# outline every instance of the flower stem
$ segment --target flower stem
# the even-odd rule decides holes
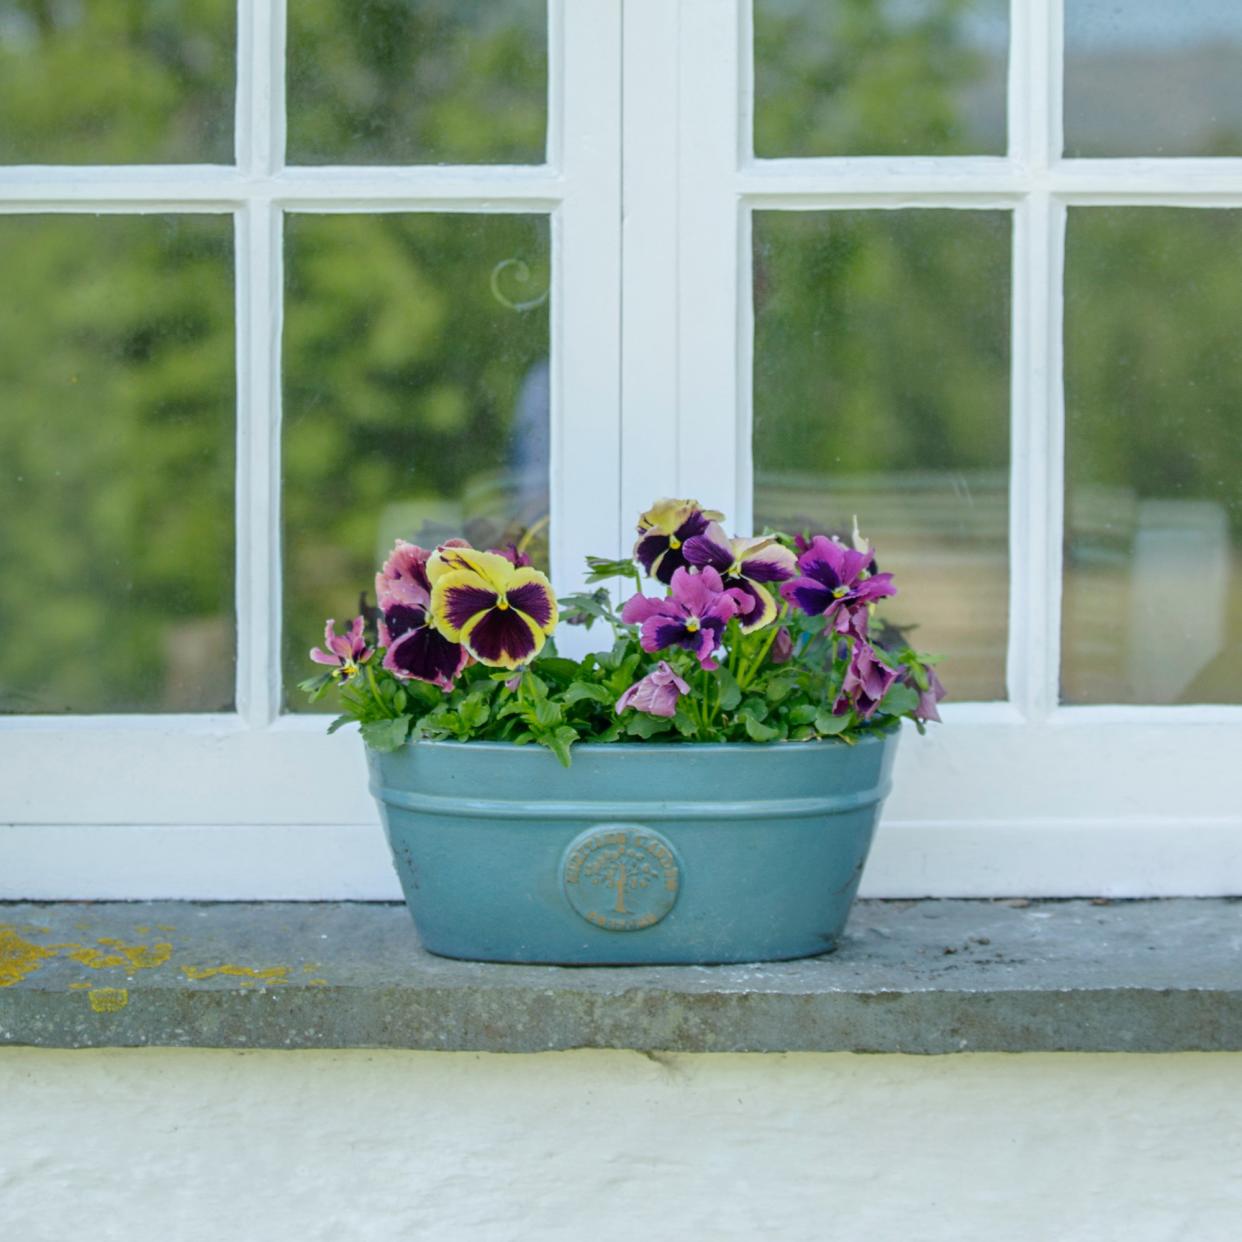
[[[739,688],[745,691],[758,673],[774,642],[782,623],[787,615],[788,605],[783,604],[779,613],[770,626],[753,658],[746,664],[744,669],[737,677]]]
[[[388,705],[384,701],[378,690],[373,669],[373,662],[369,659],[366,664],[368,682],[372,696],[385,717],[391,717]]]

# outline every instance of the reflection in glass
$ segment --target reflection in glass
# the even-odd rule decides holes
[[[1166,156],[1242,156],[1242,5],[1235,0],[1067,0],[1065,10],[1065,74],[1064,97],[1065,154],[1086,157]]]
[[[944,655],[943,678],[955,700],[1004,699],[1008,600],[1009,213],[989,211],[910,210],[754,213],[755,356],[754,393],[755,528],[816,529],[848,534],[853,514],[877,548],[881,568],[895,573],[901,595],[884,603],[884,616],[898,625],[910,624],[917,647]]]
[[[288,13],[288,160],[302,164],[541,163],[545,160],[547,72],[547,0],[295,0]]]
[[[219,711],[232,707],[234,673],[234,419],[232,223],[228,216],[0,215],[0,266],[6,286],[0,310],[0,624],[0,713]]]
[[[355,616],[362,587],[371,593],[375,569],[398,536],[428,547],[460,534],[482,548],[525,539],[537,566],[547,568],[550,238],[547,216],[419,213],[291,216],[287,222],[287,302],[284,345],[284,656],[286,705],[302,710],[296,683],[307,676],[307,650],[322,638],[323,619]]]
[[[179,0],[139,3],[128,0],[0,0],[0,164],[229,163],[233,161],[234,69],[236,34],[235,0]]]
[[[1065,332],[1067,483],[1061,697],[1069,703],[1242,703],[1242,360],[1242,211],[1110,207],[1070,209],[1067,235]]]
[[[1008,0],[754,0],[755,154],[762,157],[885,155],[1003,154],[1006,149],[1006,98]]]

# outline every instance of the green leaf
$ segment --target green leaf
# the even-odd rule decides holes
[[[764,700],[754,696],[750,696],[743,702],[739,716],[743,717],[749,716],[758,721],[765,721],[768,717],[768,708]]]
[[[457,710],[458,720],[462,726],[462,733],[471,732],[480,728],[486,723],[490,716],[490,711],[488,705],[481,695],[476,693],[469,696],[462,701]]]
[[[822,736],[834,736],[842,733],[852,724],[852,711],[839,715],[834,715],[830,708],[821,708],[815,718],[815,728],[817,733]]]
[[[356,718],[349,714],[342,714],[333,719],[329,725],[327,731],[328,735],[332,735],[346,725],[354,722]]]
[[[632,560],[613,560],[606,558],[591,556],[587,556],[586,560],[589,570],[587,581],[591,583],[617,577],[633,578],[636,582],[638,578],[637,569]]]
[[[820,709],[813,704],[802,703],[789,708],[787,715],[790,724],[794,726],[809,725],[814,723]]]
[[[894,683],[879,704],[879,710],[887,714],[895,716],[905,716],[914,710],[918,703],[919,699],[918,693],[911,687],[902,683]]]
[[[566,705],[572,705],[583,700],[589,700],[611,706],[615,697],[608,688],[597,683],[589,683],[581,681],[574,681],[565,692],[563,698]]]
[[[330,682],[332,678],[332,673],[328,671],[310,678],[308,678],[298,683],[298,688],[309,695],[319,690]]]
[[[652,716],[638,711],[627,713],[626,732],[631,736],[647,739],[658,734],[668,732],[672,726],[672,722],[669,718]]]
[[[563,713],[559,704],[542,699],[534,703],[532,716],[535,724],[541,728],[546,729],[560,725],[563,721]]]
[[[779,703],[784,699],[795,689],[796,681],[793,677],[785,676],[778,676],[772,678],[767,684],[765,696],[770,703]]]
[[[540,674],[553,681],[560,683],[569,683],[576,677],[579,671],[579,666],[577,662],[563,657],[552,657],[538,659],[538,667]]]
[[[742,692],[734,676],[726,666],[722,665],[715,670],[714,675],[720,692],[719,707],[725,711],[731,711],[737,707],[742,698]]]
[[[562,765],[567,768],[571,766],[571,748],[574,742],[578,740],[578,733],[571,726],[560,726],[549,733],[540,735],[536,738],[540,743],[548,747],[556,756]]]
[[[558,601],[561,617],[571,623],[570,618],[579,619],[585,629],[589,630],[596,620],[612,622],[614,617],[608,592],[602,589],[591,594],[579,593],[559,596]]]
[[[761,723],[749,714],[743,714],[742,718],[747,734],[752,741],[759,742],[769,742],[779,737],[779,730]]]
[[[366,744],[376,751],[390,752],[398,749],[404,744],[411,725],[411,718],[406,715],[393,719],[366,722],[361,725],[361,734]]]
[[[689,738],[697,737],[699,733],[699,725],[688,713],[680,702],[673,718],[673,727],[682,737]]]

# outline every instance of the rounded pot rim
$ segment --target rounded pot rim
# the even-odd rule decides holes
[[[853,751],[885,743],[899,736],[902,730],[898,729],[890,732],[869,734],[848,745],[831,738],[796,741],[781,740],[769,742],[686,742],[666,743],[641,741],[631,742],[574,742],[570,754],[587,751],[595,755],[610,753],[683,754],[688,752],[711,753],[734,751],[747,753],[817,751],[840,747]],[[402,745],[397,752],[373,752],[377,753],[397,753],[419,747],[452,752],[468,751],[472,753],[492,752],[507,754],[522,752],[546,755],[551,753],[547,748],[532,742],[523,744],[496,740],[419,739]]]

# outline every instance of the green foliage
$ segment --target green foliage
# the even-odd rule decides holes
[[[729,622],[717,668],[705,670],[692,652],[676,647],[650,654],[641,647],[639,628],[619,622],[610,600],[598,608],[612,629],[613,643],[578,660],[561,657],[551,639],[527,668],[511,673],[470,664],[448,693],[418,682],[399,681],[382,667],[383,649],[376,650],[351,679],[338,669],[305,680],[300,687],[315,702],[335,688],[346,714],[332,723],[333,732],[348,718],[360,721],[365,742],[379,751],[395,749],[407,740],[495,741],[546,746],[568,767],[574,742],[747,743],[830,740],[850,745],[866,735],[891,731],[904,716],[913,719],[932,659],[901,642],[888,648],[873,638],[875,654],[912,684],[894,684],[876,710],[863,719],[849,705],[841,691],[854,639],[824,632],[824,620],[782,610],[776,622],[745,635],[735,621]],[[626,691],[658,668],[664,662],[691,688],[677,699],[675,714],[667,716],[616,706]],[[792,633],[795,655],[780,665],[771,660],[772,643],[781,627]]]

